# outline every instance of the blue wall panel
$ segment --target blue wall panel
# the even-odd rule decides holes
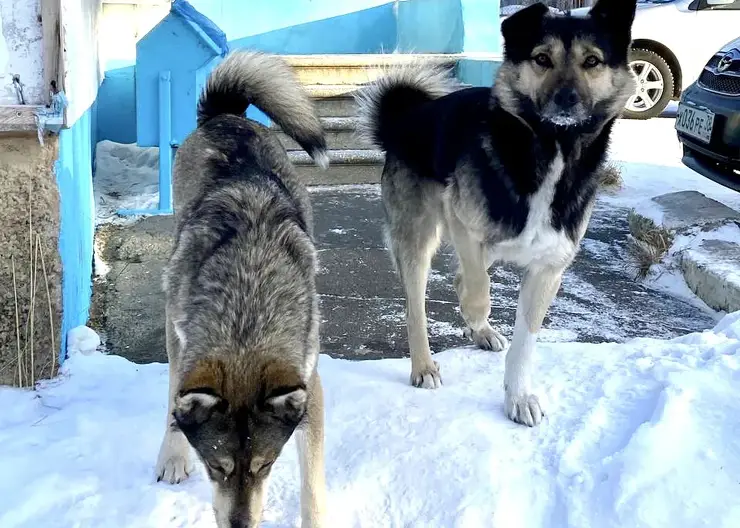
[[[61,221],[59,243],[59,251],[63,267],[62,284],[63,312],[60,362],[64,360],[66,348],[66,335],[70,329],[86,324],[89,316],[90,299],[92,291],[93,244],[94,234],[94,203],[92,183],[92,161],[93,157],[92,140],[95,108],[91,106],[73,126],[60,132],[59,143],[59,156],[54,168],[60,195],[60,217]]]
[[[393,5],[387,4],[376,7],[329,18],[294,25],[267,32],[230,40],[230,48],[250,48],[277,54],[307,54],[378,53],[382,51],[392,52],[396,47],[396,22]]]
[[[99,89],[97,103],[97,125],[96,134],[98,140],[109,140],[121,143],[136,143],[136,108],[135,85],[135,64],[123,67],[110,69],[105,72],[105,78]]]

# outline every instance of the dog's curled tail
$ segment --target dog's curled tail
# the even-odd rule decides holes
[[[356,93],[355,98],[359,108],[358,136],[366,143],[386,151],[393,148],[395,125],[405,112],[417,105],[442,97],[458,89],[460,85],[448,68],[416,60],[408,65],[391,68],[381,77]]]
[[[254,105],[270,117],[313,158],[317,165],[326,168],[329,162],[325,136],[313,103],[296,78],[290,66],[283,60],[276,56],[253,51],[239,51],[231,54],[210,74],[199,100],[197,118],[199,126],[210,119],[223,114],[243,116],[249,105]]]

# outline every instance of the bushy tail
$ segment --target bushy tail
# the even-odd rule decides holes
[[[446,95],[460,88],[460,84],[451,74],[450,69],[419,61],[407,65],[391,68],[380,78],[359,91],[355,96],[359,109],[358,135],[367,143],[386,151],[393,148],[397,120],[403,117],[403,114],[413,107]]]
[[[199,126],[208,120],[223,114],[231,114],[243,116],[250,104],[256,106],[273,120],[311,156],[317,164],[325,168],[328,164],[326,141],[322,127],[315,110],[314,104],[296,79],[290,66],[279,57],[252,51],[239,51],[231,54],[211,73],[199,101],[197,118]]]

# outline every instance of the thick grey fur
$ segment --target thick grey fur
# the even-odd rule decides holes
[[[205,464],[214,486],[214,506],[218,527],[259,525],[263,494],[270,466],[297,425],[302,481],[302,526],[319,527],[324,523],[323,410],[321,387],[316,368],[319,350],[319,315],[315,279],[317,256],[312,237],[312,213],[308,193],[276,136],[267,128],[243,116],[247,104],[255,104],[321,161],[326,143],[313,104],[281,58],[259,53],[242,52],[231,55],[211,74],[199,106],[199,126],[179,147],[173,170],[176,229],[176,243],[164,275],[170,386],[167,426],[157,465],[157,479],[175,483],[188,477],[190,445]],[[214,463],[211,445],[226,446]]]

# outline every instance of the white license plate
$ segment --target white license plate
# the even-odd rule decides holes
[[[675,124],[676,130],[708,144],[710,141],[715,117],[714,113],[689,106],[683,104],[679,104]]]

